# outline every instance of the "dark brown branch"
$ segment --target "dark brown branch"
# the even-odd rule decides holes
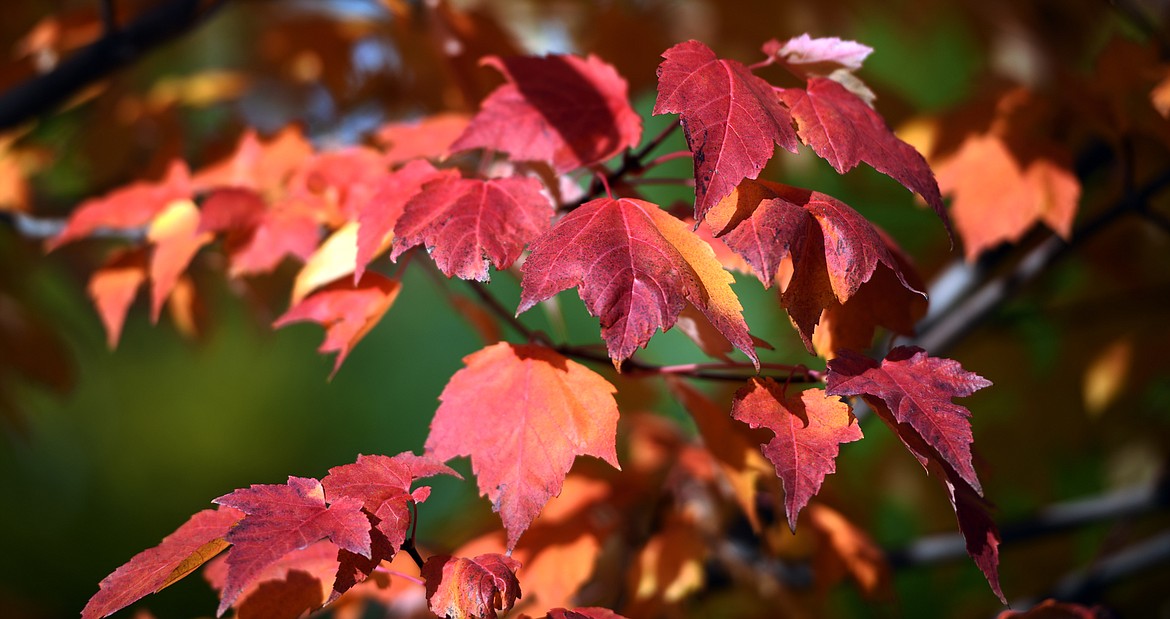
[[[1125,489],[1097,496],[1054,504],[1041,510],[1033,517],[1003,526],[1001,530],[1002,541],[1006,545],[1042,537],[1101,522],[1115,521],[1167,510],[1170,506],[1170,485],[1165,478],[1159,483]],[[893,568],[905,568],[963,559],[967,556],[963,536],[958,532],[923,537],[903,548],[892,550],[886,554]]]
[[[142,15],[132,22],[110,31],[108,26],[115,20],[111,7],[106,8],[109,2],[103,2],[103,18],[107,24],[107,32],[101,39],[79,50],[61,62],[51,71],[17,85],[0,95],[0,130],[9,129],[40,115],[51,113],[80,90],[129,64],[149,51],[172,40],[202,22],[227,1],[173,0]]]

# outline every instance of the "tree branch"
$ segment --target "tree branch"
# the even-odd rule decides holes
[[[1002,542],[1007,545],[1096,523],[1124,519],[1170,509],[1170,477],[1164,475],[1157,483],[1129,488],[1097,496],[1054,504],[1039,511],[1034,517],[1005,525],[1001,529]],[[887,557],[892,567],[903,568],[927,565],[962,559],[967,557],[964,538],[961,533],[947,533],[922,538],[905,547],[888,551]]]
[[[17,85],[0,95],[0,130],[9,129],[37,116],[50,113],[86,86],[129,64],[146,53],[186,32],[204,20],[227,1],[173,0],[147,12],[121,28],[116,25],[112,7],[109,2],[103,2],[102,15],[106,28],[105,35],[97,41],[79,50],[61,62],[51,71]]]

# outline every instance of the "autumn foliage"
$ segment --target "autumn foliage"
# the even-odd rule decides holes
[[[168,314],[181,331],[195,332],[210,261],[215,279],[254,295],[250,282],[276,280],[285,285],[273,329],[308,321],[325,330],[319,352],[334,355],[333,375],[380,322],[395,320],[394,303],[411,293],[404,274],[419,271],[473,296],[447,294],[485,341],[445,383],[423,444],[398,456],[360,455],[318,479],[299,476],[231,491],[107,576],[81,613],[83,619],[107,617],[199,571],[219,594],[216,616],[295,617],[324,608],[355,617],[367,605],[456,619],[522,615],[560,619],[674,616],[711,582],[800,616],[818,616],[828,590],[847,577],[868,598],[889,597],[889,565],[868,532],[818,497],[830,474],[866,476],[837,462],[840,454],[883,432],[918,462],[949,504],[966,553],[987,582],[986,596],[1005,604],[1013,584],[1000,578],[1001,533],[984,486],[967,397],[993,386],[982,367],[943,356],[914,335],[928,309],[927,286],[910,256],[870,216],[881,204],[850,204],[779,169],[778,162],[822,160],[841,176],[863,164],[904,188],[935,222],[930,233],[971,261],[1044,225],[1068,239],[1082,190],[1059,143],[1023,137],[1025,128],[1055,115],[1024,90],[1009,90],[979,114],[975,129],[955,138],[938,129],[894,132],[863,75],[871,48],[860,42],[793,32],[756,43],[756,52],[726,56],[696,39],[660,48],[650,114],[670,118],[661,132],[646,132],[626,78],[604,57],[592,54],[526,55],[487,49],[459,74],[474,105],[387,123],[355,145],[323,146],[295,123],[274,131],[244,130],[225,157],[195,169],[176,157],[157,180],[141,180],[80,203],[44,246],[51,253],[113,234],[118,240],[93,270],[86,285],[112,348],[117,346],[138,291],[145,288],[152,322]],[[472,483],[498,515],[497,527],[459,545],[416,535],[436,476]],[[807,596],[764,582],[767,569],[734,571],[726,554],[781,556],[804,552],[813,573]],[[791,324],[798,346],[789,358],[753,333],[741,292],[748,286],[775,290],[770,312]],[[662,365],[647,361],[641,350],[677,326],[708,362]],[[574,345],[555,324],[574,294],[595,320],[598,340]],[[423,9],[389,2],[395,12],[435,11],[453,36],[475,41],[473,19],[442,3]],[[694,190],[682,203],[656,202],[649,185],[663,179]],[[1092,616],[1088,606],[1050,602],[1023,616]],[[680,408],[693,430],[648,412],[658,398]],[[690,159],[690,175],[656,176],[676,159]],[[679,130],[687,150],[663,152]],[[547,331],[533,327],[531,313],[550,318]],[[467,458],[469,480],[449,466]],[[727,616],[755,616],[749,603]]]

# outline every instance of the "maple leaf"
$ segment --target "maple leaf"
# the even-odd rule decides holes
[[[321,608],[327,602],[339,569],[339,552],[346,553],[330,540],[320,540],[300,549],[289,552],[263,569],[245,587],[233,604],[236,619],[297,619],[305,612]],[[218,557],[207,565],[203,572],[204,579],[217,591],[223,592],[230,570],[227,559],[230,554]]]
[[[300,202],[316,215],[319,219],[336,227],[356,218],[359,211],[371,198],[380,179],[388,174],[388,163],[379,151],[363,146],[353,146],[342,149],[317,153],[300,166],[289,182],[287,195],[283,201]]]
[[[359,209],[357,217],[358,227],[357,233],[354,278],[358,282],[370,260],[393,240],[393,231],[407,204],[428,182],[443,179],[458,179],[460,174],[454,170],[438,170],[425,160],[415,160],[408,163],[400,169],[382,178],[368,202]]]
[[[736,392],[731,409],[732,417],[755,428],[766,427],[776,435],[765,445],[761,445],[764,454],[773,464],[784,485],[786,516],[791,530],[795,532],[798,515],[811,498],[818,493],[826,475],[835,472],[835,463],[840,444],[860,440],[862,433],[851,413],[848,405],[836,398],[827,396],[822,389],[810,389],[787,397],[783,387],[770,378],[751,378],[747,385]]]
[[[235,277],[272,271],[286,255],[291,255],[303,260],[312,255],[317,248],[320,237],[319,223],[315,214],[302,204],[286,201],[271,205],[265,203],[264,199],[252,189],[234,188],[220,188],[211,192],[202,204],[199,230],[225,234],[225,247],[230,259],[230,276]]]
[[[382,532],[395,550],[405,541],[410,519],[409,504],[426,500],[422,492],[412,496],[411,487],[415,479],[440,474],[445,474],[460,477],[455,471],[438,461],[404,452],[394,457],[379,455],[359,455],[355,463],[331,468],[322,483],[326,493],[333,498],[345,496],[360,499],[364,509],[380,521],[375,527]]]
[[[553,209],[538,180],[524,177],[485,180],[446,178],[426,184],[405,206],[405,210],[394,226],[395,238],[391,258],[395,260],[403,253],[414,246],[425,244],[437,266],[445,275],[481,281],[488,281],[488,259],[500,270],[514,263],[527,243],[548,229]]]
[[[326,327],[326,339],[318,349],[320,353],[339,352],[331,376],[336,374],[342,363],[352,349],[378,322],[394,302],[401,288],[400,282],[372,272],[367,272],[356,285],[347,279],[337,281],[317,291],[289,309],[273,323],[273,328],[280,328],[296,322],[309,321],[318,323]]]
[[[551,497],[560,494],[564,478],[577,455],[592,455],[619,469],[615,448],[618,409],[613,397],[614,387],[596,373],[542,346],[497,343],[464,358],[465,367],[454,374],[444,389],[426,443],[427,452],[443,461],[459,456],[469,456],[480,492],[490,499],[508,531],[508,549],[512,548]]]
[[[742,316],[742,307],[730,286],[734,278],[718,263],[710,246],[679,220],[650,202],[634,199],[601,198],[589,202],[566,215],[553,228],[530,245],[531,254],[524,263],[521,300],[517,315],[566,288],[576,287],[589,312],[600,319],[602,333],[615,366],[646,344],[657,329],[668,330],[675,322],[687,301],[700,310],[718,331],[759,366],[752,339]]]
[[[131,250],[122,250],[115,253],[92,275],[86,290],[95,304],[100,318],[107,334],[107,345],[112,349],[116,348],[122,331],[127,313],[137,293],[138,288],[147,280],[147,257],[143,248]]]
[[[254,485],[217,498],[214,503],[240,510],[246,514],[226,536],[233,547],[227,557],[228,573],[221,595],[217,617],[231,606],[248,585],[258,577],[263,570],[289,553],[323,539],[328,539],[341,548],[366,557],[371,556],[370,524],[362,509],[362,499],[344,496],[330,501],[328,507],[322,483],[315,479],[290,477],[286,485]]]
[[[1000,538],[972,464],[970,448],[972,437],[968,409],[952,403],[951,398],[966,396],[992,383],[964,369],[954,360],[929,357],[920,347],[896,347],[879,363],[855,353],[843,351],[827,365],[827,392],[833,395],[861,395],[924,467],[943,483],[955,512],[968,554],[984,574],[996,595],[1006,603],[998,578],[998,547]]]
[[[641,121],[628,102],[626,82],[612,66],[592,55],[584,59],[569,55],[551,55],[543,57],[526,56],[502,58],[493,56],[483,59],[480,64],[491,66],[503,74],[507,82],[491,93],[465,131],[451,147],[455,151],[482,148],[508,152],[514,161],[547,161],[559,174],[607,160],[627,148],[637,144],[641,135]]]
[[[224,539],[233,525],[245,516],[242,511],[226,507],[218,509],[206,509],[195,514],[176,530],[164,538],[160,544],[138,554],[101,581],[99,592],[90,599],[81,613],[82,619],[96,619],[107,616],[149,594],[157,592],[181,579],[226,548],[228,544]]]
[[[864,594],[874,596],[890,585],[890,568],[881,550],[868,535],[838,512],[818,502],[808,504],[805,520],[821,541],[814,556],[814,573],[822,590],[827,590],[847,574],[855,580]]]
[[[157,215],[173,202],[191,198],[192,190],[189,172],[185,162],[177,160],[172,162],[164,179],[156,182],[138,182],[114,191],[105,196],[85,201],[70,215],[64,229],[48,243],[48,250],[51,251],[65,244],[90,235],[100,229],[131,229],[144,227]]]
[[[938,180],[943,193],[953,195],[951,211],[968,261],[1003,242],[1017,242],[1037,221],[1041,221],[1064,238],[1069,238],[1081,191],[1080,183],[1072,171],[1066,155],[1058,151],[1026,161],[1012,151],[1011,147],[996,134],[975,134],[968,137],[956,152],[937,165]]]
[[[968,396],[978,390],[991,385],[990,381],[974,373],[966,371],[954,360],[932,357],[919,347],[901,346],[890,351],[880,363],[862,355],[849,351],[842,351],[828,364],[827,391],[830,395],[843,396],[866,394],[880,399],[887,404],[896,421],[911,426],[968,483],[982,495],[982,491],[973,465],[970,446],[973,440],[968,409],[952,402],[952,398]]]
[[[900,268],[896,271],[886,268],[876,269],[871,278],[862,284],[855,293],[844,303],[834,300],[823,312],[813,334],[812,342],[817,354],[826,359],[832,358],[841,349],[865,350],[872,342],[876,327],[881,326],[894,333],[909,336],[914,334],[917,323],[927,314],[928,302],[921,292],[925,286],[909,260],[884,232],[882,238]],[[902,284],[903,279],[909,284],[910,288]]]
[[[664,60],[658,70],[659,89],[653,114],[676,113],[680,115],[685,137],[693,156],[696,187],[695,220],[703,220],[708,210],[746,178],[755,179],[774,153],[775,145],[797,153],[797,135],[793,129],[791,116],[767,82],[751,73],[749,69],[737,61],[720,59],[703,43],[692,40],[676,45],[663,53]]]
[[[811,76],[805,88],[778,89],[779,95],[797,122],[800,139],[831,165],[841,175],[862,162],[897,181],[911,191],[917,193],[932,207],[950,233],[951,227],[935,177],[925,159],[917,150],[894,135],[881,117],[860,98],[835,80]]]
[[[283,194],[285,182],[313,155],[313,148],[299,127],[291,125],[279,131],[266,140],[262,140],[254,129],[248,129],[241,136],[233,153],[225,160],[199,170],[191,180],[195,190],[204,191],[231,188],[250,189],[273,198]]]
[[[452,144],[464,133],[470,120],[468,116],[460,113],[441,113],[412,121],[388,123],[379,128],[375,135],[376,140],[385,147],[385,156],[387,161],[393,164],[402,163],[421,158],[445,158]]]
[[[749,180],[743,183],[712,210],[709,220],[715,229],[722,230],[721,240],[747,262],[763,285],[770,286],[776,279],[777,272],[784,258],[791,258],[793,273],[781,296],[781,300],[810,352],[814,350],[811,337],[823,311],[835,303],[845,303],[870,279],[880,264],[891,270],[905,289],[923,295],[908,283],[894,254],[877,228],[849,206],[825,194],[770,182]]]
[[[507,556],[498,554],[483,554],[470,559],[446,555],[434,556],[428,559],[422,569],[430,609],[437,615],[451,619],[484,619],[496,617],[496,609],[508,611],[521,596],[520,586],[515,574],[521,563]]]
[[[189,200],[180,200],[171,203],[151,221],[146,237],[154,246],[150,261],[149,271],[151,283],[151,310],[152,320],[157,323],[162,307],[197,251],[211,240],[211,235],[200,231],[200,212],[194,203]]]
[[[763,52],[768,56],[778,58],[788,65],[795,65],[806,71],[811,66],[826,64],[833,65],[852,71],[859,69],[866,58],[873,52],[873,48],[857,42],[833,37],[813,38],[806,33],[788,40],[782,44],[774,38],[763,45]]]

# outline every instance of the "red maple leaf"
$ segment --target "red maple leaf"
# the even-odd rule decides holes
[[[176,160],[169,167],[166,177],[160,181],[135,183],[114,191],[105,196],[85,201],[70,216],[64,229],[47,244],[50,251],[65,244],[90,235],[100,229],[133,229],[143,227],[175,200],[191,199],[192,193],[190,176],[186,163]]]
[[[346,553],[330,540],[320,540],[298,550],[291,551],[266,567],[251,580],[234,602],[235,616],[240,619],[259,617],[267,619],[298,619],[304,612],[318,609],[330,601],[339,569],[339,552]],[[204,579],[217,591],[223,592],[229,573],[228,555],[223,555],[208,563],[203,572]]]
[[[437,615],[451,619],[487,619],[497,617],[496,610],[510,610],[521,595],[520,586],[515,574],[521,563],[507,556],[493,553],[480,555],[470,559],[445,555],[435,556],[428,559],[422,569],[430,609]]]
[[[418,158],[441,158],[446,156],[455,140],[464,133],[470,119],[462,113],[442,113],[411,121],[389,123],[380,127],[375,135],[376,140],[385,147],[385,158],[391,164],[403,163]]]
[[[1004,600],[998,577],[998,547],[1000,538],[972,464],[970,446],[972,439],[969,410],[952,402],[952,398],[966,396],[992,383],[977,375],[964,370],[953,360],[930,357],[921,348],[904,346],[893,349],[881,363],[846,350],[828,363],[827,392],[833,395],[861,395],[924,467],[943,483],[955,512],[967,551],[984,574],[996,595]]]
[[[849,300],[865,282],[869,281],[880,264],[891,270],[905,289],[920,294],[906,281],[899,262],[876,227],[849,206],[825,194],[765,181],[746,181],[712,210],[709,221],[715,229],[725,231],[720,239],[747,262],[763,285],[771,286],[783,259],[791,258],[793,272],[781,296],[781,300],[810,352],[814,350],[812,340],[813,332],[824,309]]]
[[[798,145],[790,114],[775,94],[772,86],[737,61],[720,59],[703,43],[692,40],[675,45],[662,55],[665,59],[658,69],[659,90],[653,114],[676,113],[680,115],[685,136],[693,157],[696,188],[695,218],[701,221],[712,206],[729,193],[745,178],[755,179],[773,155],[777,144],[794,153]]]
[[[244,513],[229,507],[209,509],[198,512],[155,547],[141,552],[101,581],[99,592],[90,599],[81,613],[82,619],[96,619],[107,616],[149,594],[157,592],[187,575],[228,546],[224,538],[234,524],[244,517]]]
[[[318,219],[312,210],[294,201],[268,205],[259,193],[246,188],[222,188],[213,191],[203,202],[199,229],[225,235],[225,246],[230,262],[230,275],[234,277],[273,271],[285,256],[292,255],[304,261],[317,249],[321,234]]]
[[[776,435],[765,445],[761,445],[764,454],[773,464],[784,486],[786,515],[790,528],[794,533],[799,512],[820,489],[825,477],[835,471],[835,462],[840,444],[860,440],[862,433],[851,413],[848,405],[836,398],[827,396],[822,389],[810,389],[788,397],[780,385],[770,378],[752,378],[747,385],[736,392],[731,409],[732,417],[755,428],[766,427]]]
[[[465,367],[454,374],[443,391],[426,444],[427,453],[445,461],[456,456],[470,456],[480,492],[490,499],[508,531],[508,549],[512,548],[551,497],[559,495],[566,474],[578,455],[595,456],[618,468],[615,441],[618,413],[613,386],[591,370],[541,346],[498,343],[464,358]]]
[[[326,339],[318,349],[320,353],[339,352],[331,375],[336,374],[342,363],[352,349],[378,322],[394,302],[401,287],[399,281],[368,271],[356,285],[348,278],[341,279],[318,290],[291,308],[273,323],[273,328],[280,328],[293,323],[305,321],[317,322],[326,328]]]
[[[195,190],[204,191],[228,188],[250,189],[272,198],[283,195],[286,181],[313,155],[313,148],[298,126],[290,125],[263,141],[254,129],[246,130],[241,136],[234,152],[227,159],[197,171],[192,180]]]
[[[487,180],[444,177],[427,185],[405,205],[405,211],[394,226],[395,239],[391,258],[395,260],[405,251],[423,243],[444,275],[487,282],[489,260],[499,269],[507,268],[516,261],[525,245],[547,229],[553,213],[552,205],[541,191],[542,184],[534,178],[517,177]]]
[[[584,204],[561,219],[554,228],[531,244],[531,253],[522,268],[523,274],[520,313],[566,288],[576,287],[589,312],[599,318],[610,356],[617,365],[646,344],[657,329],[671,329],[687,301],[700,310],[720,333],[758,364],[751,337],[742,316],[742,307],[730,286],[733,276],[722,268],[710,246],[679,220],[650,202],[634,199],[601,198]]]
[[[966,371],[954,360],[928,356],[924,350],[916,347],[901,346],[891,350],[880,363],[862,355],[849,351],[842,351],[828,365],[827,390],[830,395],[842,396],[866,394],[880,399],[887,404],[896,421],[910,426],[968,483],[982,495],[981,488],[972,461],[970,446],[973,440],[968,409],[952,402],[952,398],[968,396],[978,390],[991,385],[990,381],[974,373]]]
[[[942,220],[950,233],[950,225],[935,178],[924,157],[910,145],[897,138],[890,130],[883,119],[859,97],[834,80],[820,77],[811,77],[806,88],[778,89],[779,95],[796,119],[801,140],[832,165],[838,173],[843,174],[863,161],[924,198]]]
[[[459,179],[458,172],[454,170],[438,170],[426,160],[414,160],[393,173],[382,178],[368,202],[360,207],[358,213],[357,248],[354,275],[355,282],[360,280],[367,265],[393,238],[393,231],[407,204],[422,188],[427,183],[441,179]]]
[[[626,148],[637,144],[641,134],[641,120],[628,103],[627,84],[612,66],[591,55],[584,59],[569,55],[551,55],[544,57],[525,56],[504,58],[488,57],[481,62],[500,71],[508,81],[490,94],[461,137],[451,147],[454,151],[483,148],[507,152],[514,161],[547,161],[560,174],[609,159]]]
[[[144,248],[116,251],[91,277],[86,290],[95,305],[107,335],[107,344],[112,349],[117,346],[127,313],[137,294],[139,288],[147,279],[147,257]]]
[[[777,58],[788,65],[802,68],[814,68],[818,65],[829,65],[852,71],[859,69],[864,61],[874,50],[870,47],[856,42],[835,37],[812,38],[807,33],[790,39],[782,44],[775,38],[762,45],[765,55]]]
[[[173,202],[153,219],[147,233],[147,238],[154,246],[150,260],[149,272],[151,283],[151,319],[157,323],[162,307],[198,250],[211,240],[211,235],[200,231],[200,212],[193,202],[186,200]]]
[[[286,485],[254,485],[217,498],[212,502],[239,510],[247,514],[226,536],[233,547],[227,556],[228,573],[222,592],[217,615],[221,615],[266,568],[292,551],[302,549],[319,540],[328,539],[341,548],[366,557],[371,556],[370,522],[362,511],[362,500],[354,497],[340,497],[327,503],[324,489],[318,479],[290,477]]]
[[[420,488],[421,492],[411,493],[411,487],[415,479],[440,474],[446,474],[459,477],[458,473],[436,460],[407,453],[392,457],[381,455],[360,455],[355,463],[331,468],[328,475],[321,481],[327,494],[333,499],[344,496],[360,499],[365,510],[379,520],[377,527],[396,551],[405,541],[410,521],[409,504],[425,501],[426,488]]]

